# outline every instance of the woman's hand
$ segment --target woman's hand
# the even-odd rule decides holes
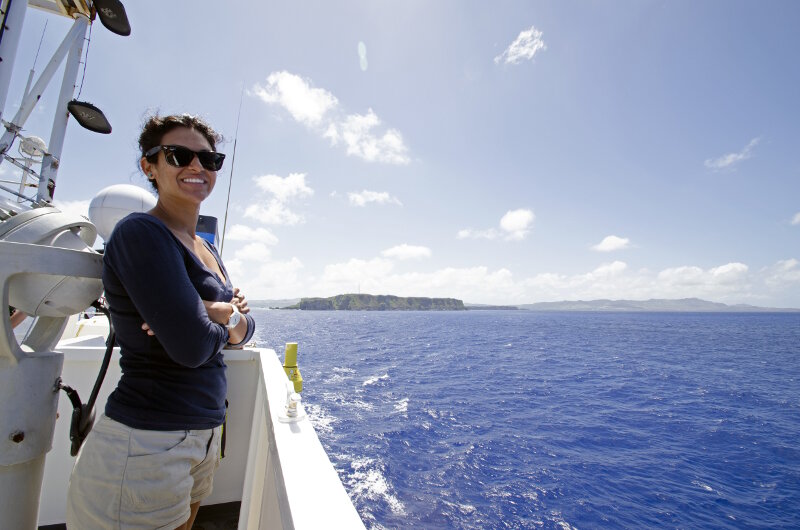
[[[234,293],[233,298],[231,301],[232,304],[236,305],[240,313],[245,314],[249,313],[250,309],[247,304],[245,297],[238,288],[234,287],[233,291]]]
[[[155,334],[150,328],[148,324],[146,322],[142,324],[141,329],[147,333],[147,335],[152,336],[156,335]]]

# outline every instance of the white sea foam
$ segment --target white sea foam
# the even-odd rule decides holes
[[[708,492],[714,492],[715,490],[710,486],[702,482],[698,481],[694,480],[696,481],[692,481],[692,484]]]
[[[337,422],[337,418],[331,415],[318,404],[306,403],[303,406],[314,429],[318,432],[328,434],[332,434],[334,430],[332,425]]]
[[[380,381],[384,381],[389,379],[389,377],[388,372],[384,374],[379,376],[375,376],[370,378],[365,381],[364,381],[362,386],[368,386],[373,385],[379,382]]]
[[[340,382],[345,381],[349,379],[356,373],[354,369],[346,367],[332,367],[331,373],[328,377],[329,382]]]
[[[395,403],[394,407],[395,411],[402,413],[406,413],[408,408],[408,406],[409,398],[403,398]]]
[[[363,457],[355,459],[351,462],[352,474],[346,479],[350,484],[352,493],[355,497],[373,501],[381,500],[387,503],[392,512],[397,515],[405,515],[406,513],[404,504],[392,492],[389,484],[373,458]]]

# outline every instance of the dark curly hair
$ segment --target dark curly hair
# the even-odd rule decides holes
[[[198,131],[209,143],[212,149],[216,151],[216,144],[223,141],[223,137],[218,133],[204,120],[198,116],[187,114],[160,116],[156,114],[146,119],[138,141],[142,159],[148,150],[160,144],[164,135],[176,128],[183,127]],[[153,179],[148,179],[157,193],[157,182]],[[149,157],[148,162],[155,163],[158,154]]]

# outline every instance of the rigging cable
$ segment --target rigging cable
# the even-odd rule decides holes
[[[232,156],[228,190],[226,204],[224,221],[219,253],[221,258],[223,253],[229,206],[235,160],[238,137],[239,123],[240,121],[244,90],[244,84],[241,91],[239,108],[237,116],[237,121],[235,133],[233,151]]]
[[[45,35],[48,22],[48,20],[46,20],[44,25],[43,30],[34,60],[32,68],[33,69],[35,70],[36,63],[40,52],[43,41]]]
[[[83,66],[83,70],[81,82],[78,94],[75,99],[78,100],[80,97],[82,90],[85,77],[87,62],[88,64],[88,55],[91,42],[91,36],[92,32],[93,24],[89,24],[89,29],[88,40],[84,57]]]

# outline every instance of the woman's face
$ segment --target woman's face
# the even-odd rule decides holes
[[[166,162],[165,153],[161,150],[154,165],[143,160],[143,169],[157,181],[159,199],[175,199],[181,202],[190,202],[194,204],[199,204],[210,194],[214,187],[216,180],[216,172],[204,168],[195,155],[190,164],[184,167],[176,167]],[[185,147],[195,151],[213,151],[210,144],[201,133],[191,128],[180,127],[170,131],[163,136],[160,145],[164,146],[173,145]]]

